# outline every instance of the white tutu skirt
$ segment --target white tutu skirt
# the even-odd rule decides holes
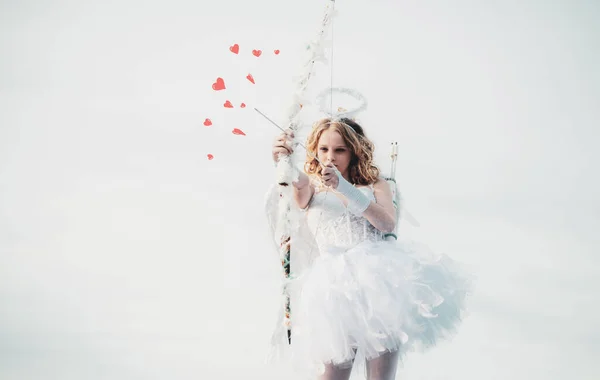
[[[454,261],[447,256],[433,254],[427,247],[413,242],[393,241],[366,241],[350,249],[334,248],[323,250],[313,264],[293,286],[297,294],[292,303],[292,342],[289,348],[294,363],[304,371],[321,372],[327,363],[343,366],[352,364],[352,360],[368,360],[390,351],[399,351],[402,357],[406,352],[416,349],[423,350],[433,346],[440,340],[451,337],[460,323],[470,285],[470,279]]]

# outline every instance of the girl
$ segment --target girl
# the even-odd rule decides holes
[[[300,368],[309,370],[321,380],[348,380],[355,360],[366,364],[366,379],[371,380],[394,380],[398,363],[406,352],[417,347],[426,348],[449,336],[459,324],[469,288],[469,280],[448,256],[434,254],[426,248],[413,243],[386,240],[384,235],[395,231],[397,220],[390,187],[373,162],[374,145],[366,136],[361,126],[349,119],[322,119],[315,124],[306,144],[308,152],[303,173],[298,173],[297,181],[293,182],[293,198],[300,212],[299,227],[304,223],[310,233],[291,239],[292,252],[310,246],[297,261],[291,258],[292,266],[299,275],[289,287],[292,293],[293,325],[290,352],[294,361]],[[274,162],[294,152],[287,139],[294,135],[286,132],[275,139],[272,151]],[[276,223],[273,211],[276,196],[271,194],[272,203],[267,203],[272,232]],[[275,344],[285,344],[281,338]],[[306,264],[303,270],[300,261]]]

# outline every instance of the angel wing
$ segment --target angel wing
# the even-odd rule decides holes
[[[403,218],[412,225],[416,227],[420,227],[420,223],[416,219],[407,209],[404,205],[404,201],[398,188],[397,183],[395,178],[396,170],[397,148],[397,142],[392,142],[392,151],[390,155],[391,160],[391,164],[390,171],[385,178],[391,188],[394,205],[396,209],[396,218],[398,222]],[[399,224],[397,222],[396,227],[396,233],[397,233]],[[395,233],[393,237],[398,238]]]
[[[408,210],[404,205],[404,200],[401,196],[399,191],[398,193],[398,220],[403,219],[415,227],[420,227],[420,223],[417,220]]]

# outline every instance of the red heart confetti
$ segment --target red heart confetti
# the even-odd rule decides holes
[[[233,134],[237,135],[241,135],[246,136],[246,134],[244,132],[237,128],[234,128],[232,131]]]
[[[206,126],[210,126],[212,125],[212,121],[210,119],[206,118],[204,122],[205,127]]]
[[[241,103],[240,108],[245,108],[246,107],[245,103]]]
[[[211,154],[207,154],[208,161],[209,160],[211,160],[215,157]]]
[[[250,74],[249,73],[246,77],[246,79],[248,79],[252,84],[256,84],[255,83],[253,76]]]
[[[279,55],[280,51],[281,50],[277,49],[275,51],[274,49],[274,54],[277,55]]]
[[[260,50],[253,50],[252,53],[254,56],[259,57],[262,53],[262,51]]]
[[[228,100],[224,103],[224,107],[229,108],[233,108],[233,107],[232,103]]]
[[[216,82],[212,84],[212,86],[213,90],[217,91],[225,89],[225,84],[223,79],[219,77],[220,78],[217,78]]]
[[[238,54],[239,52],[239,45],[237,44],[233,44],[235,45],[230,46],[229,50],[235,54]]]

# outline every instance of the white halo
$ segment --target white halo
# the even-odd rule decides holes
[[[366,109],[368,104],[365,97],[357,91],[347,88],[333,87],[335,88],[328,88],[322,91],[317,97],[317,102],[321,111],[333,118],[337,118],[350,117]],[[334,93],[346,94],[358,101],[360,104],[356,107],[352,109],[341,112],[334,112],[331,110],[330,101]]]

